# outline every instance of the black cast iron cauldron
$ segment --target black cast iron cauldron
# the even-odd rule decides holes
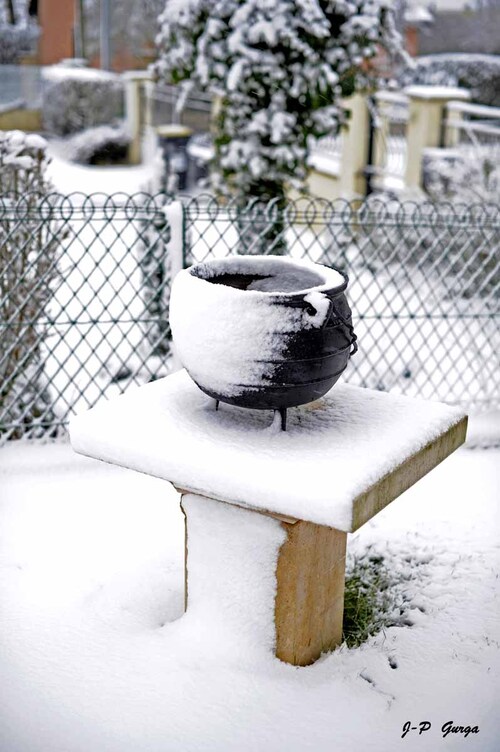
[[[215,400],[242,407],[280,410],[282,429],[286,428],[286,408],[311,402],[323,396],[336,382],[357,349],[350,308],[344,295],[349,280],[344,272],[322,265],[296,261],[276,256],[235,256],[197,264],[179,273],[174,281],[170,304],[170,319],[175,347],[182,363],[200,389]]]

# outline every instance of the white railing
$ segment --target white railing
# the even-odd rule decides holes
[[[392,108],[391,111],[392,112],[391,117],[394,119],[399,119],[403,122],[408,121],[408,96],[400,91],[390,91],[382,90],[375,93],[376,104],[383,105],[388,109]]]
[[[157,122],[168,122],[177,124],[182,121],[193,119],[197,122],[203,122],[202,130],[208,126],[212,105],[212,99],[210,95],[202,92],[192,91],[185,97],[180,87],[163,84],[156,84],[153,89],[151,95],[154,117]],[[182,102],[182,108],[178,107]],[[195,130],[201,130],[197,126]]]
[[[377,187],[399,189],[403,187],[404,178],[407,161],[407,126],[409,118],[409,99],[403,92],[381,91],[376,93],[372,106],[373,142],[373,163],[371,167],[373,178]]]
[[[489,159],[496,162],[500,159],[500,108],[461,102],[450,102],[447,107],[446,116],[443,123],[444,129],[444,142],[446,146],[454,148],[465,157],[472,159]]]
[[[454,112],[459,112],[486,119],[496,118],[500,120],[500,108],[466,102],[450,102],[447,108],[449,113]]]
[[[328,175],[336,176],[340,175],[342,154],[342,134],[340,133],[334,136],[327,136],[311,142],[308,161],[309,166],[319,171]]]
[[[156,85],[153,94],[153,99],[176,106],[183,96],[178,87],[171,85],[164,85]],[[185,101],[185,106],[189,108],[206,112],[210,112],[212,103],[211,95],[200,92],[191,91]]]

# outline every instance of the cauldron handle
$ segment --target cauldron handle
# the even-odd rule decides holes
[[[347,329],[350,335],[350,340],[349,344],[353,346],[349,354],[350,358],[358,351],[357,338],[351,323],[342,316],[335,308],[333,299],[329,299],[329,307],[328,312],[323,321],[320,328],[322,329],[326,327],[333,311],[334,314]],[[303,300],[287,301],[287,305],[296,308],[302,308],[312,316],[316,315],[317,311],[312,303],[301,299]],[[280,305],[282,301],[277,301],[274,305]]]
[[[334,304],[333,300],[330,300],[330,308],[327,316],[323,324],[323,328],[328,321],[333,310],[335,317],[339,319],[343,325],[347,328],[351,338],[349,344],[353,346],[349,354],[349,358],[350,357],[357,353],[358,349],[357,340],[357,336],[351,323],[341,315],[339,311],[334,308]]]
[[[338,311],[334,311],[336,315],[348,330],[351,337],[350,344],[352,348],[349,354],[349,358],[350,357],[357,353],[358,349],[357,340],[357,336],[354,331],[352,324],[347,321]]]
[[[353,346],[348,356],[351,357],[358,351],[357,336],[354,331],[352,324],[341,315],[335,308],[333,299],[329,299],[329,307],[328,312],[321,326],[322,329],[326,327],[332,313],[333,312],[334,316],[339,319],[344,326],[348,329],[351,339],[349,344]],[[310,303],[307,304],[313,307]]]

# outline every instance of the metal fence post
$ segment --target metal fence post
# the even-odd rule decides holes
[[[125,104],[126,126],[129,135],[131,139],[128,156],[131,164],[137,164],[141,163],[143,155],[143,143],[145,134],[145,130],[148,124],[147,111],[149,105],[144,106],[145,98],[145,84],[151,80],[151,74],[147,71],[128,71],[121,75],[125,82]]]
[[[181,201],[177,200],[168,203],[163,207],[163,211],[170,230],[168,249],[169,257],[170,279],[170,287],[175,277],[186,266],[186,227],[185,210]],[[172,372],[180,370],[182,366],[174,347],[172,347]]]
[[[179,271],[185,267],[186,255],[185,245],[186,243],[186,229],[185,210],[183,204],[180,200],[175,200],[167,203],[163,208],[163,212],[170,229],[170,239],[168,247],[168,251],[170,256],[170,270],[172,282]]]

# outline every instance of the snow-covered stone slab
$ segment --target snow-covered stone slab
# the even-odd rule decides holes
[[[467,420],[461,409],[342,384],[338,384],[320,401],[289,410],[287,432],[280,431],[270,411],[248,410],[222,404],[217,412],[213,402],[197,388],[184,370],[134,390],[72,418],[70,428],[71,443],[77,452],[165,479],[184,491],[245,507],[328,526],[347,532],[354,531],[454,451],[465,439]]]

